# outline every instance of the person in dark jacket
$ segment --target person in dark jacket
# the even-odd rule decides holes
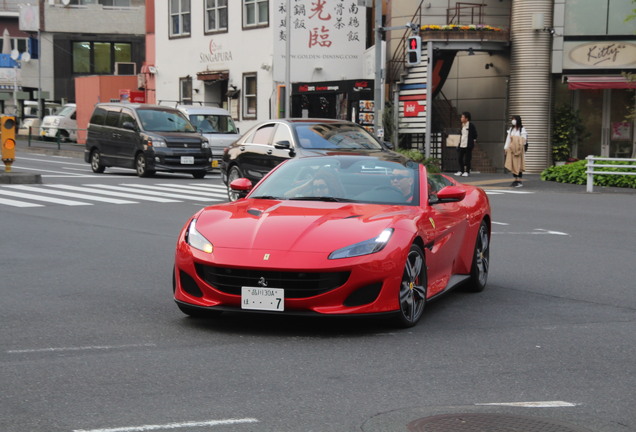
[[[458,154],[459,170],[454,174],[457,176],[461,176],[468,177],[471,170],[472,152],[478,136],[476,127],[471,121],[471,114],[468,112],[463,112],[460,119],[462,126],[460,142],[457,148]]]

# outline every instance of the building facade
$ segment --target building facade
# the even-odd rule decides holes
[[[42,99],[59,102],[75,102],[75,78],[88,75],[137,74],[145,57],[145,0],[40,0],[34,1],[14,0],[4,2],[4,20],[11,18],[14,26],[9,28],[11,50],[16,52],[17,61],[10,62],[10,54],[3,55],[3,62],[0,69],[1,91],[11,93],[5,102],[5,111],[20,114],[22,101]],[[9,83],[12,79],[19,91],[15,94],[18,105],[14,106],[14,95]]]
[[[156,101],[162,103],[200,103],[216,105],[228,109],[243,131],[258,121],[285,116],[285,88],[291,88],[291,115],[300,116],[348,118],[372,126],[372,111],[373,87],[373,71],[365,69],[369,60],[368,46],[369,42],[368,9],[353,1],[318,2],[310,0],[243,0],[237,1],[215,0],[169,0],[165,2],[154,2],[154,28],[151,35],[155,42],[154,63],[147,63],[153,73],[148,72],[149,94],[156,94]],[[285,61],[289,52],[290,62]]]

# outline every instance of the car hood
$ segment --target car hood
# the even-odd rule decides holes
[[[316,202],[304,201],[284,201],[253,199],[246,199],[205,209],[198,215],[196,229],[213,243],[215,248],[227,248],[329,253],[339,248],[377,237],[386,227],[396,227],[403,221],[410,224],[416,217],[417,208],[408,206]]]
[[[204,137],[207,138],[211,146],[216,147],[224,147],[228,146],[237,140],[240,135],[236,134],[203,134]]]

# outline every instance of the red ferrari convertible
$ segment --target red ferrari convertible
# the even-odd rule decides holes
[[[256,311],[283,314],[309,313],[326,315],[359,314],[393,314],[397,323],[406,327],[415,325],[421,317],[427,301],[461,284],[473,291],[483,291],[488,277],[491,222],[489,201],[484,191],[440,174],[428,174],[424,166],[388,152],[382,157],[338,155],[291,159],[279,165],[254,187],[249,180],[241,178],[232,181],[231,188],[244,197],[234,202],[202,208],[186,223],[179,236],[176,248],[173,282],[174,298],[181,311],[192,316],[217,314],[223,311]]]

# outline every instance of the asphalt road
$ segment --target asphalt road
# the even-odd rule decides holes
[[[619,432],[636,430],[636,295],[635,284],[636,228],[636,195],[532,187],[531,181],[521,192],[503,187],[505,181],[487,180],[494,218],[489,287],[480,295],[456,291],[428,305],[421,324],[409,330],[395,330],[382,320],[367,318],[320,319],[263,315],[226,314],[213,320],[195,320],[182,315],[171,300],[171,269],[176,236],[188,217],[208,201],[223,200],[218,175],[195,181],[192,177],[163,174],[151,179],[138,179],[132,171],[114,170],[94,176],[82,160],[22,153],[13,169],[42,171],[44,184],[20,193],[49,197],[64,186],[92,189],[115,187],[138,198],[120,198],[128,203],[103,202],[81,197],[55,197],[84,204],[59,203],[0,194],[0,198],[40,205],[34,208],[0,204],[0,268],[2,303],[0,318],[0,430],[4,432],[121,432],[155,430],[197,431],[414,431],[413,422],[439,415],[504,414],[565,424],[577,431]],[[167,202],[142,200],[141,196],[171,200]],[[11,189],[0,184],[0,193]]]

